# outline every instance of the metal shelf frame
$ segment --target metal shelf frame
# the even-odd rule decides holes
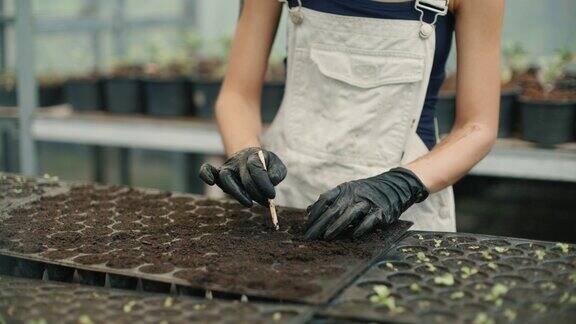
[[[196,0],[181,0],[184,8],[181,12],[181,17],[167,17],[144,19],[127,19],[126,14],[126,0],[116,0],[116,6],[111,19],[106,20],[93,17],[74,19],[44,20],[36,21],[33,16],[32,0],[21,0],[15,1],[15,18],[3,16],[4,1],[0,0],[0,39],[1,45],[0,65],[4,67],[5,55],[4,32],[7,24],[14,24],[16,35],[17,67],[19,119],[19,128],[21,172],[26,175],[37,175],[38,171],[37,151],[32,133],[32,125],[38,102],[37,93],[37,83],[35,73],[35,33],[66,32],[84,31],[91,34],[96,69],[102,67],[103,55],[101,51],[101,32],[108,29],[113,32],[115,54],[121,56],[126,52],[127,34],[128,29],[171,25],[184,28],[194,25]],[[97,16],[100,6],[100,0],[91,0],[88,4],[92,6]]]

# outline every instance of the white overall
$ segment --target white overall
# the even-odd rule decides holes
[[[298,7],[290,9],[292,21],[289,28],[288,69],[285,97],[276,119],[261,139],[265,148],[276,153],[287,166],[288,176],[277,188],[276,204],[293,207],[304,208],[316,201],[319,195],[344,182],[374,176],[397,166],[406,164],[427,153],[428,149],[416,133],[426,94],[435,52],[435,32],[432,26],[421,21],[376,19],[335,15]],[[453,193],[451,187],[432,195],[426,200],[409,208],[400,218],[414,222],[413,230],[456,231]]]

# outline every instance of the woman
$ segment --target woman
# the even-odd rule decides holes
[[[279,114],[261,139],[260,104],[259,100],[268,57],[281,12],[281,5],[273,0],[246,0],[237,29],[227,73],[216,108],[218,122],[229,159],[219,168],[205,164],[199,174],[207,184],[216,184],[247,207],[254,201],[267,206],[266,199],[275,197],[278,204],[302,208],[308,206],[308,239],[331,239],[348,232],[359,238],[376,227],[390,224],[399,218],[414,222],[414,229],[437,231],[456,231],[452,186],[490,151],[497,134],[500,81],[500,37],[504,5],[504,0],[424,0],[390,3],[368,0],[290,0],[289,38],[286,94]],[[457,117],[451,133],[436,146],[434,120],[434,106],[441,83],[454,29],[456,33],[457,57]],[[267,171],[257,157],[261,146],[266,157]]]

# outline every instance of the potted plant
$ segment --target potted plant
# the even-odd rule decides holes
[[[64,103],[63,92],[64,78],[56,73],[48,71],[39,74],[37,78],[38,82],[38,107],[45,107],[59,105]]]
[[[16,78],[13,72],[7,71],[2,71],[0,74],[0,106],[4,106],[13,107],[17,106],[16,85]]]
[[[567,65],[574,59],[574,55],[561,52],[557,52],[554,56],[542,59],[537,72],[537,82],[531,82],[526,84],[520,99],[520,106],[522,117],[522,139],[545,145],[553,145],[572,141],[574,133],[574,121],[576,114],[576,89],[561,89],[556,86],[558,81],[564,76]]]
[[[73,110],[84,111],[90,111],[101,110],[103,107],[103,102],[101,85],[99,73],[95,70],[86,72],[79,73],[76,71],[82,71],[86,65],[85,59],[88,55],[80,48],[74,48],[71,53],[69,64],[76,73],[67,78],[64,84],[63,91],[64,101],[72,106]]]
[[[104,81],[104,91],[105,105],[109,112],[124,114],[141,113],[144,111],[140,78],[143,74],[143,67],[138,64],[129,62],[128,60],[119,60],[113,64],[111,71],[107,75]]]
[[[514,121],[516,114],[516,105],[518,97],[521,91],[520,82],[521,79],[528,69],[528,53],[520,43],[514,43],[504,47],[503,52],[504,62],[502,72],[502,76],[501,97],[499,115],[499,125],[498,138],[507,138],[511,136],[514,128]]]
[[[265,78],[265,82],[263,86],[261,100],[261,111],[262,121],[266,123],[272,122],[282,103],[285,86],[285,78],[286,74],[284,60],[282,59],[273,59],[269,65],[267,71]]]
[[[435,111],[439,134],[446,134],[450,132],[455,121],[456,105],[456,73],[449,73],[443,83],[440,89],[435,107]]]
[[[150,60],[144,66],[143,88],[147,114],[164,117],[169,116],[183,116],[191,114],[192,110],[190,83],[185,76],[189,68],[189,65],[184,56],[171,57],[164,47],[158,44],[154,44],[149,47]]]
[[[196,53],[197,60],[194,65],[193,70],[192,81],[194,85],[193,100],[197,116],[205,118],[214,118],[214,111],[217,98],[219,93],[226,67],[226,59],[229,55],[231,41],[231,37],[224,37],[216,42],[216,53],[211,55],[203,55]]]

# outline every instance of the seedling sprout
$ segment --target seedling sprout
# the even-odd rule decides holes
[[[378,285],[373,287],[375,294],[370,297],[370,301],[375,304],[378,304],[386,306],[392,314],[401,314],[406,310],[402,307],[396,305],[396,301],[394,297],[390,295],[390,291],[388,287],[383,285]]]
[[[434,278],[434,283],[438,285],[451,286],[453,286],[455,282],[454,279],[453,275],[450,273],[445,273],[444,275],[438,276]]]
[[[466,279],[475,275],[479,272],[478,271],[476,268],[473,268],[467,267],[466,266],[461,268],[461,277],[464,279]]]
[[[562,253],[566,254],[569,253],[569,245],[564,243],[557,243],[556,246],[560,248],[562,252]]]

